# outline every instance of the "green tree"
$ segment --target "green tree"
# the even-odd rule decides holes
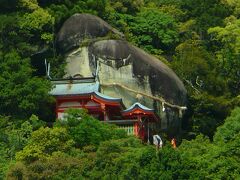
[[[185,41],[177,46],[175,55],[174,60],[171,64],[176,73],[181,77],[186,84],[188,88],[189,92],[199,91],[203,90],[208,92],[209,94],[216,95],[221,95],[228,90],[224,77],[219,76],[218,66],[217,61],[212,54],[208,52],[197,35],[192,39]]]
[[[93,118],[92,116],[88,115],[86,111],[84,110],[73,109],[69,109],[65,118],[63,121],[59,120],[59,123],[63,125],[68,129],[69,133],[72,137],[75,142],[77,147],[82,147],[88,145],[98,145],[103,141],[111,139],[114,139],[126,137],[126,133],[123,130],[117,129],[117,127],[113,125],[105,124]]]
[[[225,27],[219,27],[219,26],[211,28],[208,31],[213,37],[216,43],[217,41],[221,46],[217,50],[216,55],[217,53],[217,58],[219,62],[219,65],[222,71],[221,72],[226,78],[227,81],[230,89],[233,95],[237,95],[239,93],[240,83],[239,78],[240,80],[240,72],[239,74],[240,63],[239,59],[240,55],[240,24],[240,20],[233,16],[230,17],[225,19]]]
[[[1,61],[0,64],[0,73],[1,71],[0,80],[0,101],[2,102],[0,105],[0,113],[7,115],[13,115],[17,116],[22,117],[28,116],[34,113],[38,114],[40,107],[48,101],[50,100],[48,93],[50,89],[50,83],[46,80],[35,77],[33,78],[31,77],[33,69],[32,70],[28,59],[22,59],[17,52],[13,51],[4,55],[0,54]]]
[[[135,35],[132,37],[132,41],[149,52],[155,54],[161,54],[162,51],[169,50],[173,49],[175,45],[178,40],[178,34],[176,21],[171,16],[156,9],[150,8],[149,9],[145,9],[143,10],[139,13],[137,15],[130,24],[130,32]]]
[[[171,64],[176,73],[177,73],[184,82],[187,88],[189,95],[189,104],[188,117],[187,122],[184,121],[183,128],[188,131],[195,134],[195,135],[201,133],[208,136],[212,138],[217,127],[223,123],[223,121],[230,112],[230,108],[232,107],[231,99],[228,95],[228,90],[227,83],[224,77],[220,76],[217,61],[212,54],[210,54],[202,44],[202,42],[197,35],[194,39],[188,40],[178,45],[176,49],[176,54],[174,60]]]
[[[16,152],[20,151],[27,143],[31,135],[32,131],[38,129],[40,124],[43,126],[44,122],[40,120],[39,120],[37,116],[33,115],[29,120],[21,120],[13,119],[9,117],[0,116],[0,146],[1,144],[0,151],[0,179],[4,179],[4,174],[7,170],[10,165],[15,162],[15,156]]]
[[[67,132],[68,131],[64,128],[58,127],[52,128],[54,129],[40,127],[41,128],[33,132],[30,139],[28,143],[23,149],[22,151],[21,151],[16,154],[16,159],[19,161],[24,161],[30,163],[40,159],[44,159],[49,158],[52,154],[52,153],[60,151],[61,152],[68,152],[73,146],[74,142],[71,138]]]
[[[214,142],[217,144],[221,145],[227,143],[231,143],[229,142],[234,141],[238,139],[239,138],[240,130],[240,122],[239,124],[240,116],[240,107],[236,108],[232,111],[231,116],[227,117],[223,126],[218,127],[217,131],[214,137]]]
[[[175,19],[181,22],[185,19],[186,14],[185,9],[181,9],[181,1],[179,0],[151,0],[149,1],[145,0],[145,6],[154,8],[154,7],[167,14],[171,15]]]
[[[33,33],[35,36],[35,38],[38,37],[39,34],[40,36],[39,38],[45,42],[48,43],[53,41],[53,34],[52,30],[54,23],[54,18],[45,10],[39,6],[37,1],[33,0],[30,1],[22,0],[19,3],[20,8],[22,8],[26,12],[23,14],[24,15],[19,17],[19,21],[18,21],[20,29],[21,29],[30,33]]]
[[[117,12],[127,14],[131,14],[133,15],[137,13],[135,12],[139,12],[140,8],[143,6],[144,2],[143,0],[124,0],[120,2],[121,1],[113,0],[109,0],[110,4]]]
[[[221,0],[210,0],[206,1],[196,0],[194,1],[190,0],[180,1],[180,6],[186,14],[185,17],[187,20],[192,19],[196,20],[195,28],[195,32],[199,35],[201,40],[206,40],[206,44],[208,44],[208,38],[207,31],[209,27],[221,25],[223,24],[223,19],[229,16],[231,13],[230,9],[228,9],[222,2],[221,4]]]
[[[215,146],[213,146],[210,142],[209,138],[207,138],[201,135],[200,135],[196,137],[196,139],[189,141],[184,140],[179,148],[179,150],[181,154],[185,168],[184,168],[183,172],[187,174],[189,179],[195,179],[193,178],[200,179],[204,178],[203,179],[208,176],[207,166],[208,167],[212,162],[210,158],[209,160],[209,154],[210,154],[216,150]]]
[[[222,4],[223,3],[233,9],[233,15],[238,17],[239,19],[240,15],[240,5],[238,1],[239,0],[222,0]]]
[[[149,146],[145,146],[137,139],[133,137],[129,137],[131,138],[126,138],[122,139],[106,141],[100,144],[96,154],[96,161],[95,166],[90,175],[90,177],[95,178],[101,178],[101,177],[109,179],[114,179],[118,178],[123,179],[128,178],[133,179],[137,178],[137,179],[141,177],[140,173],[143,169],[145,165],[149,163],[155,154],[154,148]]]
[[[189,110],[192,114],[192,116],[188,119],[188,123],[190,127],[191,128],[187,129],[188,133],[193,133],[196,135],[201,133],[208,136],[211,140],[212,139],[217,127],[223,123],[225,118],[230,114],[230,109],[234,106],[231,101],[231,99],[229,99],[223,96],[216,97],[208,94],[206,93],[202,93],[198,94],[192,95],[189,98],[189,103],[190,105]],[[187,126],[183,128],[186,130]]]
[[[240,128],[239,127],[240,109],[236,107],[228,118],[226,118],[225,122],[222,126],[218,127],[212,143],[210,142],[208,138],[204,138],[203,136],[198,136],[195,140],[189,141],[183,141],[179,149],[182,155],[182,158],[187,161],[185,162],[188,169],[187,173],[191,173],[190,178],[194,178],[225,179],[235,179],[239,177],[240,173],[239,164],[240,164],[239,157]]]

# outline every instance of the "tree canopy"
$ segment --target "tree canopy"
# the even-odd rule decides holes
[[[240,109],[235,107],[240,106],[240,59],[240,4],[238,0],[125,0],[121,1],[107,0],[0,0],[0,179],[51,179],[74,179],[78,178],[97,179],[101,178],[112,179],[233,179],[239,178],[239,146],[240,142],[239,129]],[[51,72],[53,77],[63,76],[65,64],[65,57],[58,53],[55,43],[56,35],[65,20],[76,13],[90,13],[98,16],[123,33],[128,41],[152,54],[162,60],[170,66],[182,80],[188,91],[188,109],[182,120],[182,131],[180,145],[177,149],[172,149],[165,137],[165,146],[160,152],[156,152],[153,146],[144,144],[134,137],[130,137],[116,127],[104,124],[99,122],[85,112],[70,110],[66,121],[54,124],[54,99],[48,94],[52,87],[49,81],[38,68],[42,57],[38,57],[39,52],[44,52],[51,65]]]

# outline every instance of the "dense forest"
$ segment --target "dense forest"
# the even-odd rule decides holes
[[[126,0],[119,1],[112,0],[0,0],[0,179],[130,179],[240,179],[240,106],[240,4],[238,0]],[[47,49],[48,60],[51,64],[53,76],[57,77],[61,76],[65,65],[64,58],[58,51],[55,42],[57,33],[65,20],[75,13],[90,13],[98,16],[123,33],[128,41],[152,54],[172,68],[184,83],[188,93],[188,109],[182,120],[182,140],[178,142],[178,149],[172,149],[167,137],[164,141],[164,146],[158,153],[152,145],[143,144],[139,139],[126,135],[124,131],[112,125],[100,123],[84,111],[70,109],[68,119],[63,122],[55,123],[52,106],[54,99],[49,94],[52,85],[45,76],[39,76],[33,62],[33,58],[39,52]],[[80,122],[78,116],[82,117]]]

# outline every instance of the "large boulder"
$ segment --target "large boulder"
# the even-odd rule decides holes
[[[132,86],[132,84],[129,84],[128,79],[133,79],[137,82],[138,86],[142,86],[142,88],[149,86],[149,92],[151,95],[164,97],[164,99],[168,102],[182,106],[184,106],[186,102],[186,89],[181,81],[171,69],[155,57],[148,54],[139,48],[132,45],[125,41],[119,40],[105,40],[96,42],[89,46],[89,55],[90,65],[94,64],[94,56],[102,64],[106,65],[113,69],[112,73],[107,76],[104,82],[110,81],[111,83],[122,81],[122,83],[127,86]],[[115,75],[115,73],[120,73],[123,68],[128,66],[130,67],[129,71],[126,77],[121,76],[116,79],[112,79]],[[100,75],[104,76],[104,72]],[[101,68],[104,65],[100,65]],[[134,89],[137,87],[131,87]]]
[[[93,38],[106,36],[111,33],[116,34],[117,34],[121,37],[124,37],[124,35],[112,27],[107,23],[100,18],[96,16],[89,14],[75,14],[65,21],[57,36],[57,45],[60,51],[60,52],[64,53],[77,47],[81,44],[84,39],[88,38],[92,39]]]
[[[109,31],[120,34],[104,21],[97,17],[85,14],[81,15],[78,14],[71,17],[65,22],[58,35],[58,47],[61,47],[63,53],[65,53],[67,64],[65,71],[65,77],[82,77],[97,76],[101,86],[101,92],[112,97],[119,97],[123,99],[124,104],[128,107],[137,101],[150,108],[154,108],[161,118],[160,126],[162,130],[166,130],[170,135],[174,135],[180,131],[181,123],[179,116],[181,112],[178,107],[182,107],[186,105],[186,100],[187,92],[182,82],[171,69],[155,57],[148,54],[144,51],[130,44],[124,40],[98,40],[96,37],[107,35]],[[91,38],[92,42],[84,46],[79,46],[79,42],[83,41],[84,37]],[[165,106],[160,100],[166,101]],[[93,23],[93,21],[102,22],[100,23]],[[78,22],[77,26],[74,22]],[[171,104],[172,106],[166,105]]]

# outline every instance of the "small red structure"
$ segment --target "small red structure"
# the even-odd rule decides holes
[[[52,95],[56,98],[56,115],[57,119],[63,119],[65,110],[69,108],[82,108],[87,109],[89,114],[90,114],[101,121],[109,123],[117,124],[121,128],[125,129],[129,135],[135,135],[139,137],[143,140],[149,139],[150,134],[149,130],[149,126],[159,120],[158,116],[155,114],[153,109],[150,109],[141,104],[137,102],[127,109],[126,110],[121,98],[114,98],[103,94],[99,92],[100,86],[98,82],[86,80],[78,79],[80,80],[74,80],[68,81],[64,80],[58,81],[53,81],[54,87],[50,93]]]
[[[150,109],[143,105],[137,102],[127,109],[122,112],[122,115],[124,119],[137,119],[136,123],[135,121],[134,124],[134,134],[142,139],[146,140],[147,136],[149,137],[149,124],[152,123],[156,122],[158,121],[158,117],[155,114],[153,109]]]

